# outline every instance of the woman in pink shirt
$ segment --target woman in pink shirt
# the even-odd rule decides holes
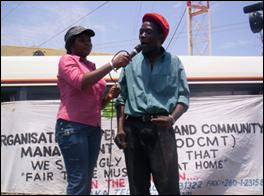
[[[103,78],[107,74],[113,69],[117,69],[126,66],[129,62],[131,58],[127,55],[119,55],[110,62],[97,69],[94,64],[85,58],[90,54],[92,47],[91,39],[95,34],[93,30],[78,26],[76,26],[69,29],[64,37],[65,41],[65,47],[68,53],[61,57],[59,64],[58,77],[58,85],[60,93],[61,102],[57,116],[56,131],[56,138],[63,156],[67,174],[67,179],[68,183],[67,190],[67,194],[72,195],[89,195],[91,190],[91,181],[94,167],[98,157],[100,146],[102,133],[101,126],[101,109],[113,98],[117,97],[118,93],[116,88],[111,88],[107,95],[103,97],[106,86],[106,83]]]

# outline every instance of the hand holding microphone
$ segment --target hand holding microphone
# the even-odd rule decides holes
[[[140,44],[136,46],[132,52],[128,53],[127,51],[123,51],[123,50],[118,52],[113,58],[110,63],[112,67],[116,70],[120,68],[121,67],[125,67],[128,63],[129,65],[129,63],[134,56],[139,53],[142,49],[141,45]],[[125,54],[123,53],[120,52],[125,52]]]
[[[131,59],[129,55],[127,54],[121,53],[123,54],[119,53],[121,54],[118,54],[115,56],[114,57],[111,61],[110,63],[113,68],[113,69],[117,70],[121,67],[125,67],[128,63],[129,65],[129,63]]]

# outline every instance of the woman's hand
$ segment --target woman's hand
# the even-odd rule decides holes
[[[119,69],[120,67],[124,67],[131,61],[131,57],[129,55],[121,53],[122,54],[119,54],[115,57],[114,58],[112,61],[112,63],[114,67],[114,68]]]
[[[113,85],[105,96],[102,101],[102,109],[106,107],[106,106],[112,99],[117,98],[120,93],[120,89],[117,85]]]
[[[117,98],[120,93],[120,89],[117,85],[113,85],[109,91],[107,95],[107,99],[111,100],[112,99]]]

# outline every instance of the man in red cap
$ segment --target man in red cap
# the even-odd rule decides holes
[[[119,148],[124,149],[130,190],[130,195],[150,195],[150,181],[152,175],[155,186],[159,194],[166,195],[180,195],[179,184],[178,158],[177,153],[175,136],[173,126],[177,119],[189,108],[189,90],[184,69],[178,57],[174,56],[167,52],[162,46],[169,32],[169,25],[166,19],[158,13],[146,13],[143,18],[143,23],[140,29],[139,37],[141,44],[142,52],[136,55],[122,73],[119,82],[121,92],[116,102],[118,125],[118,132],[115,141]]]

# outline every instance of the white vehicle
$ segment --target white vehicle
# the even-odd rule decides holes
[[[238,57],[194,56],[179,56],[185,68],[189,85],[190,83],[191,96],[225,95],[242,94],[258,94],[263,93],[263,57]],[[1,102],[21,100],[50,100],[59,99],[58,89],[56,85],[59,56],[5,56],[1,58]],[[111,60],[112,56],[89,56],[88,59],[95,63],[97,67],[101,66]],[[111,72],[113,79],[117,82],[120,71],[118,72]],[[113,85],[113,82],[108,74],[105,78],[109,85]]]

